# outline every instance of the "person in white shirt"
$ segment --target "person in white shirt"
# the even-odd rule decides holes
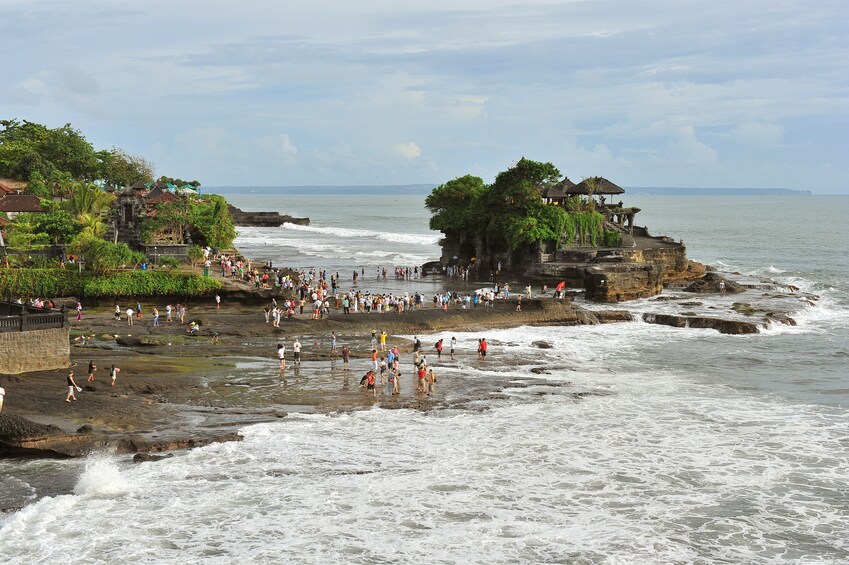
[[[278,351],[277,352],[281,370],[285,368],[285,345],[281,343],[277,346]]]

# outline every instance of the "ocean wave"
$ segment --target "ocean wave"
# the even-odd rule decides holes
[[[307,226],[288,223],[284,223],[282,227],[289,230],[314,233],[333,236],[339,238],[369,238],[406,244],[423,245],[435,245],[440,240],[442,236],[438,234],[416,234],[389,232],[384,232],[350,228]]]

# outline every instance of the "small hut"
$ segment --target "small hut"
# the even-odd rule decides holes
[[[542,190],[542,198],[545,203],[563,206],[570,195],[566,192],[576,186],[567,176],[562,181]]]

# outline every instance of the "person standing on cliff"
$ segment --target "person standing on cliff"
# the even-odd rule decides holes
[[[75,395],[75,389],[82,390],[77,385],[73,377],[74,373],[72,369],[68,375],[66,380],[68,388],[68,393],[65,400],[67,402],[76,401],[77,399]]]

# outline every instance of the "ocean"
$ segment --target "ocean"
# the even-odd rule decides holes
[[[849,196],[703,197],[625,196],[625,203],[642,208],[636,223],[686,243],[689,257],[736,277],[776,283],[738,295],[642,300],[615,306],[636,312],[729,311],[730,300],[779,305],[798,325],[776,324],[755,335],[736,336],[636,322],[596,326],[519,328],[485,331],[492,348],[485,363],[473,355],[480,332],[421,337],[425,344],[454,335],[458,340],[458,361],[438,363],[438,408],[426,411],[376,408],[352,413],[300,414],[242,429],[245,440],[180,452],[168,460],[138,465],[108,452],[73,461],[0,462],[0,472],[11,465],[48,470],[62,467],[76,476],[72,493],[32,500],[24,508],[0,518],[0,553],[5,563],[414,563],[845,563],[849,561],[849,266],[843,247],[849,239]],[[416,265],[439,257],[438,234],[429,231],[422,196],[240,195],[227,197],[244,210],[271,210],[312,219],[310,227],[240,228],[236,245],[245,255],[283,265],[339,271],[344,282],[358,269],[370,289],[431,292],[455,284],[435,277],[401,282],[376,276],[379,268]],[[240,378],[270,379],[276,371],[273,360],[257,360]],[[36,491],[11,475],[0,480],[0,493]],[[497,394],[470,394],[477,383],[504,382]],[[330,368],[315,364],[305,372],[324,379]]]

